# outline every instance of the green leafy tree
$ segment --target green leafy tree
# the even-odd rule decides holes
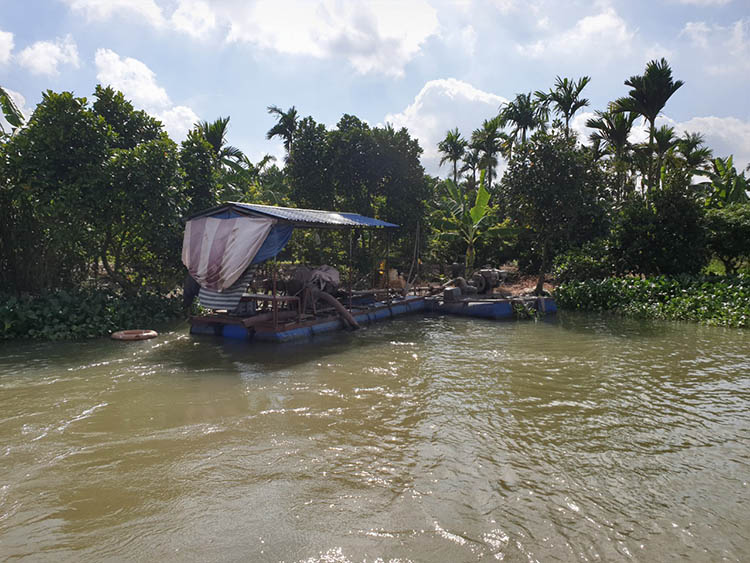
[[[750,203],[733,203],[721,208],[709,209],[706,214],[706,222],[708,245],[709,250],[720,259],[724,266],[727,274],[736,274],[740,266],[744,263],[750,262]]]
[[[575,244],[579,244],[599,236],[606,227],[605,214],[599,190],[601,178],[597,168],[593,167],[588,152],[577,148],[573,141],[565,138],[538,133],[527,143],[519,147],[511,159],[501,184],[501,195],[504,209],[518,228],[522,230],[532,252],[538,254],[539,274],[536,292],[541,295],[543,288],[544,276],[548,272],[555,255]]]
[[[95,100],[92,106],[93,112],[97,115],[101,116],[111,129],[112,137],[109,145],[115,149],[132,149],[140,143],[156,140],[162,134],[162,124],[142,110],[135,110],[131,103],[127,100],[121,92],[115,90],[111,87],[104,87],[97,84],[94,95]]]
[[[549,92],[537,91],[535,95],[538,101],[547,106],[552,106],[553,110],[564,119],[564,134],[567,139],[570,135],[570,121],[578,110],[589,105],[589,99],[581,97],[581,93],[591,80],[587,75],[575,81],[571,79],[558,77],[557,75],[554,87]]]
[[[181,169],[183,173],[185,188],[185,194],[189,201],[188,216],[216,205],[218,201],[219,183],[219,173],[215,166],[215,150],[199,130],[195,128],[188,132],[187,138],[181,143],[179,156]]]
[[[443,155],[440,161],[441,166],[446,162],[451,162],[453,166],[453,180],[454,184],[458,185],[458,163],[465,154],[468,143],[460,134],[457,128],[447,131],[445,138],[438,143],[438,149]]]
[[[77,98],[71,92],[56,93],[47,90],[25,127],[19,130],[3,145],[4,161],[0,198],[0,243],[2,250],[0,277],[10,289],[36,292],[53,287],[69,287],[87,276],[96,252],[96,238],[90,227],[90,216],[98,212],[102,204],[100,198],[106,180],[102,172],[112,140],[112,133],[103,118],[91,111],[85,98]]]
[[[706,248],[702,209],[691,195],[682,175],[674,173],[667,177],[664,188],[651,194],[647,202],[643,196],[635,196],[628,200],[615,219],[610,236],[610,247],[616,269],[620,274],[635,273],[649,275],[674,275],[699,272],[706,262]]]
[[[93,106],[68,92],[46,92],[27,124],[3,146],[5,164],[0,192],[2,201],[1,240],[2,283],[14,289],[37,293],[47,289],[76,287],[98,274],[100,265],[108,272],[108,281],[131,293],[152,289],[169,290],[180,273],[179,258],[180,220],[186,209],[177,168],[176,147],[162,130],[159,122],[138,111],[118,92],[99,86]]]
[[[330,151],[326,127],[316,122],[312,117],[306,117],[298,122],[291,142],[295,149],[289,153],[286,166],[287,176],[290,186],[290,198],[297,205],[303,207],[325,209],[333,209],[335,201],[335,192],[331,185],[330,178]]]
[[[648,63],[644,74],[631,77],[623,83],[631,88],[627,97],[618,98],[611,106],[611,112],[631,112],[642,116],[649,122],[649,130],[648,159],[649,163],[647,181],[648,190],[653,189],[655,182],[655,168],[653,160],[654,146],[655,121],[669,99],[684,83],[680,80],[673,80],[672,71],[666,60],[663,57],[660,61],[653,60]]]

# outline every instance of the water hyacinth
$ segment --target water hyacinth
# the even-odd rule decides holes
[[[743,274],[735,276],[680,276],[672,278],[662,277],[641,278],[635,277],[613,277],[600,280],[574,281],[562,284],[554,291],[558,306],[563,309],[590,311],[609,311],[632,317],[701,322],[705,324],[739,328],[750,328],[750,275]]]

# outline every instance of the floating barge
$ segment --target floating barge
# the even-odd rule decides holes
[[[271,321],[247,328],[243,323],[243,319],[226,315],[207,315],[191,317],[191,334],[220,336],[225,338],[250,341],[251,340],[269,342],[286,342],[309,338],[316,335],[346,329],[348,324],[336,314],[321,314],[310,318],[293,319],[288,322],[279,321],[275,324]],[[379,321],[410,313],[425,311],[426,298],[421,296],[407,296],[403,298],[392,300],[390,304],[385,301],[375,301],[369,304],[352,307],[351,314],[359,325],[363,326]]]
[[[530,316],[534,314],[541,315],[547,315],[557,313],[557,308],[554,299],[550,297],[489,298],[465,298],[450,302],[445,301],[439,297],[431,297],[426,300],[425,310],[433,313],[482,318],[494,320],[512,320],[518,318],[520,312],[526,311]]]
[[[282,342],[307,338],[319,334],[363,325],[404,314],[423,311],[425,307],[425,296],[402,295],[388,288],[357,291],[352,290],[352,235],[363,230],[381,230],[387,233],[399,225],[352,213],[230,202],[202,212],[188,219],[184,237],[182,258],[191,276],[200,287],[199,303],[215,312],[190,317],[190,334],[218,336],[231,339]],[[348,231],[350,240],[348,289],[338,288],[339,274],[334,268],[322,267],[312,271],[312,278],[277,281],[277,269],[272,262],[272,283],[265,293],[247,293],[247,286],[254,277],[253,267],[273,259],[283,250],[295,229],[331,229]],[[386,249],[385,266],[386,272],[388,258]],[[333,270],[335,279],[328,278]]]

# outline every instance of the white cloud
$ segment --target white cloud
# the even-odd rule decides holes
[[[137,106],[141,107],[153,115],[162,122],[170,136],[177,141],[184,139],[188,131],[199,118],[191,108],[183,105],[173,106],[171,101],[165,89],[157,83],[155,73],[144,63],[136,59],[128,57],[122,57],[110,49],[98,49],[95,55],[95,64],[97,68],[97,78],[103,85],[110,85],[121,92]]]
[[[64,0],[73,10],[83,13],[89,21],[106,21],[116,16],[124,15],[143,19],[148,23],[155,26],[163,26],[164,20],[161,9],[154,0]]]
[[[551,56],[562,56],[581,55],[595,53],[599,60],[622,56],[630,53],[635,33],[629,29],[626,22],[611,8],[606,8],[600,14],[583,17],[571,28],[532,43],[516,46],[519,53],[534,58],[539,58]]]
[[[197,38],[205,38],[216,26],[216,14],[210,5],[202,0],[181,0],[178,6],[171,16],[171,22],[176,29]]]
[[[234,4],[223,16],[229,23],[228,41],[251,43],[283,54],[311,56],[317,58],[343,57],[361,74],[373,72],[402,77],[405,65],[419,53],[425,40],[438,32],[437,13],[426,0],[412,0],[408,2],[397,0],[381,0],[377,2],[343,2],[339,0],[259,0],[251,4]]]
[[[155,74],[149,67],[139,60],[128,57],[123,58],[113,51],[108,49],[97,49],[95,56],[95,64],[97,68],[97,78],[103,85],[110,85],[123,93],[137,104],[150,109],[163,108],[169,105],[170,101],[165,89],[157,84]]]
[[[397,128],[406,127],[412,136],[418,139],[423,150],[422,162],[428,173],[435,175],[439,174],[446,175],[446,169],[440,170],[439,165],[440,155],[437,149],[437,143],[444,138],[446,131],[457,127],[465,138],[470,138],[472,131],[480,126],[484,120],[496,116],[500,105],[508,101],[505,97],[480,90],[465,82],[452,78],[428,81],[409,106],[399,113],[386,115],[385,121],[392,124]]]
[[[722,74],[743,73],[750,70],[750,18],[736,20],[733,24],[725,26],[719,25],[709,25],[704,22],[687,22],[680,34],[689,38],[693,45],[701,49],[703,55],[709,57],[705,69],[712,74]]]
[[[716,6],[725,5],[731,2],[733,0],[676,0],[681,4],[687,5],[706,6]]]
[[[163,123],[166,130],[172,139],[179,142],[185,139],[188,132],[199,119],[196,113],[190,108],[186,106],[176,106],[162,112],[155,113],[154,117],[158,119]]]
[[[706,139],[706,143],[713,151],[715,156],[725,157],[734,154],[734,166],[741,172],[750,162],[750,122],[741,120],[734,117],[723,117],[707,116],[705,117],[696,117],[684,122],[676,123],[676,129],[680,132],[685,131],[702,133]]]
[[[689,37],[694,44],[700,47],[704,48],[708,47],[708,37],[711,30],[705,22],[687,22],[680,34]]]
[[[0,31],[0,64],[5,64],[10,61],[11,55],[14,45],[13,33],[10,32]]]
[[[58,39],[54,42],[48,41],[39,41],[24,49],[18,54],[17,59],[20,65],[26,68],[34,74],[41,74],[51,76],[55,76],[59,74],[58,66],[62,64],[69,64],[76,68],[79,66],[79,60],[77,47],[71,36],[67,35],[64,39]]]

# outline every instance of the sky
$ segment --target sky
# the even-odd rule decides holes
[[[449,176],[449,163],[440,168],[436,144],[455,126],[466,138],[516,93],[551,89],[556,77],[592,77],[584,93],[591,105],[577,115],[573,126],[586,138],[585,120],[616,98],[627,95],[626,78],[643,73],[647,61],[664,56],[683,85],[668,102],[657,124],[666,123],[681,131],[701,132],[717,157],[733,154],[739,170],[750,163],[750,0],[112,0],[0,0],[0,86],[9,91],[28,118],[45,90],[68,91],[90,98],[97,84],[112,85],[135,104],[161,120],[172,138],[179,142],[196,121],[230,116],[229,143],[242,149],[254,162],[266,154],[283,157],[281,140],[266,140],[265,133],[276,123],[267,106],[292,107],[333,129],[343,113],[353,114],[371,124],[406,127],[424,149],[422,163],[429,174]],[[646,137],[644,129],[634,132],[634,141]]]

